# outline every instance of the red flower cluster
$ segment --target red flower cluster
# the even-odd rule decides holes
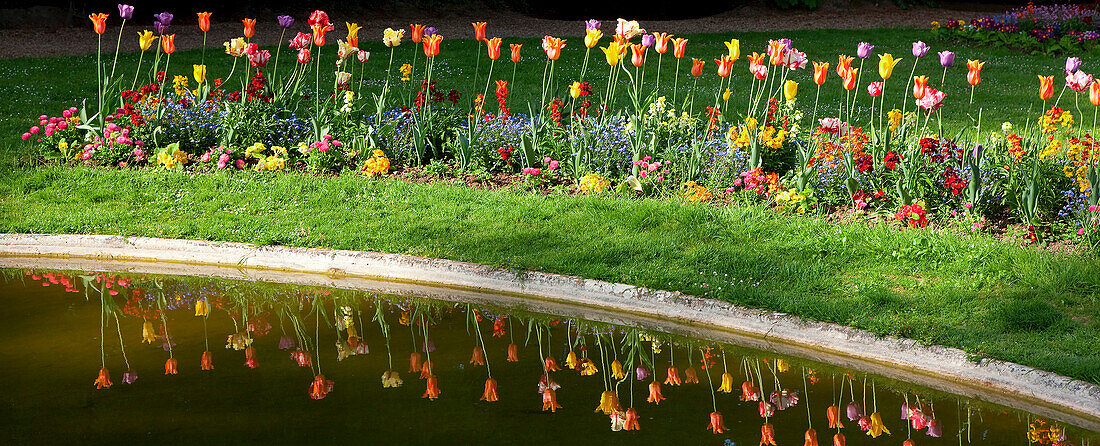
[[[961,193],[963,188],[965,188],[967,183],[960,178],[952,165],[946,166],[944,171],[941,175],[944,179],[944,187],[951,192],[952,196],[959,196]]]
[[[865,152],[860,152],[855,161],[856,166],[859,172],[864,173],[872,171],[874,166],[873,159],[872,155]]]
[[[918,204],[909,204],[901,207],[899,211],[895,213],[894,219],[910,227],[924,227],[928,225],[927,213],[925,209]]]
[[[514,148],[510,146],[502,147],[497,150],[503,160],[509,165],[513,164],[510,159],[512,155]]]
[[[565,103],[559,98],[554,98],[551,102],[549,106],[550,110],[550,115],[551,119],[556,125],[561,126],[561,109]]]
[[[246,90],[248,99],[257,99],[266,102],[270,102],[272,99],[270,95],[265,94],[266,88],[266,83],[267,79],[260,70],[257,70],[251,79],[251,81]]]
[[[886,153],[883,161],[884,165],[889,169],[895,169],[897,164],[901,161],[901,156],[896,152],[891,150]]]

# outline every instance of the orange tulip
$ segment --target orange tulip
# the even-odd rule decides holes
[[[761,428],[761,439],[759,445],[769,445],[774,446],[777,444],[774,437],[775,433],[774,426],[769,423],[764,423]]]
[[[517,63],[521,60],[521,50],[522,44],[510,44],[511,52],[511,58],[512,62]]]
[[[97,389],[102,389],[106,388],[109,389],[113,384],[110,379],[108,370],[105,366],[99,370],[98,375],[94,382]]]
[[[928,82],[929,78],[926,76],[914,76],[913,96],[918,100],[922,99],[925,95],[927,91],[928,87]]]
[[[682,381],[680,377],[678,368],[674,366],[670,366],[667,371],[667,377],[663,384],[677,386],[682,385]]]
[[[174,358],[169,358],[165,364],[165,375],[174,375],[178,373],[177,369],[178,361]]]
[[[485,365],[485,358],[483,349],[479,346],[475,346],[473,350],[471,358],[469,362],[470,364],[479,365]]]
[[[553,61],[557,60],[560,56],[562,48],[565,46],[565,39],[562,39],[549,36],[545,36],[543,42],[544,49],[548,58]]]
[[[518,346],[515,344],[510,344],[507,348],[507,362],[519,362],[518,355]],[[500,85],[498,80],[498,90]]]
[[[557,363],[555,358],[549,356],[545,358],[545,370],[549,372],[556,371],[560,371],[561,367]]]
[[[755,52],[747,56],[749,62],[750,68],[750,72],[752,71],[752,67],[763,64],[763,61],[767,54],[760,54]]]
[[[805,432],[804,437],[804,446],[818,446],[817,435],[816,431],[811,428]]]
[[[850,91],[854,89],[856,85],[857,80],[856,71],[854,68],[849,68],[842,77],[843,77],[843,89]]]
[[[912,439],[908,439],[904,441],[903,440],[902,446],[915,446],[915,444],[913,440]]]
[[[827,408],[827,416],[829,423],[829,429],[843,428],[844,427],[840,418],[839,407],[834,405]]]
[[[978,85],[981,81],[981,70],[986,62],[980,62],[977,60],[968,60],[967,65],[968,70],[967,79],[968,83],[974,86]]]
[[[625,417],[624,430],[640,430],[638,419],[638,414],[634,408],[629,408],[626,412]]]
[[[844,55],[839,55],[839,59],[837,67],[837,72],[838,76],[845,77],[845,72],[851,69],[851,63],[854,59],[853,57]]]
[[[717,72],[719,76],[724,77],[728,77],[731,73],[732,67],[734,60],[727,55],[722,55],[720,59],[715,59],[715,63],[718,64]]]
[[[1039,94],[1040,98],[1044,101],[1051,99],[1053,94],[1053,76],[1044,76],[1038,76],[1040,81]]]
[[[326,379],[325,375],[319,374],[315,376],[314,381],[310,384],[308,392],[311,398],[315,400],[319,400],[325,398],[332,389],[333,385],[333,381]]]
[[[421,368],[421,374],[420,379],[427,379],[428,377],[433,375],[432,370],[432,366],[430,360],[424,362]]]
[[[175,34],[170,35],[165,35],[161,36],[162,50],[167,54],[171,54],[175,51],[175,47],[174,42]]]
[[[554,390],[550,388],[546,388],[543,392],[543,406],[542,410],[547,411],[556,412],[556,409],[563,407],[557,403],[556,394]]]
[[[845,436],[841,433],[838,433],[834,435],[833,440],[833,445],[836,446],[846,446],[846,440]]]
[[[209,31],[211,26],[210,23],[210,18],[212,13],[208,12],[197,12],[198,19],[199,29],[205,33]]]
[[[472,25],[474,29],[475,40],[482,41],[486,40],[486,28],[487,22],[473,22]]]
[[[660,383],[654,380],[648,385],[649,391],[649,395],[647,398],[647,402],[649,402],[657,404],[661,401],[666,399],[663,395],[661,390]]]
[[[420,372],[422,368],[422,359],[421,354],[417,352],[410,353],[410,360],[409,373]]]
[[[479,400],[484,401],[493,402],[498,401],[497,388],[497,384],[495,380],[491,378],[488,378],[485,383],[484,391],[482,396]]]
[[[652,33],[655,38],[655,43],[654,47],[656,51],[660,54],[666,53],[668,48],[668,44],[671,39],[673,35],[664,33]]]
[[[438,381],[436,376],[434,374],[427,376],[426,385],[426,389],[421,398],[427,398],[431,400],[437,399],[441,393],[441,391],[438,386]]]
[[[1096,106],[1100,106],[1100,83],[1094,81],[1089,88],[1089,98],[1092,105]]]
[[[645,57],[645,53],[647,49],[645,46],[638,44],[631,44],[632,56],[632,64],[636,67],[641,67],[644,63]]]
[[[325,44],[325,35],[329,29],[327,27],[319,25],[312,25],[312,29],[314,44],[322,48]]]
[[[205,371],[214,369],[212,351],[204,351],[201,356],[201,370]]]
[[[685,377],[684,381],[688,383],[692,383],[699,384],[699,379],[696,370],[692,367],[688,367],[685,371]]]
[[[826,80],[829,66],[829,62],[813,62],[814,67],[814,71],[813,80],[816,85],[823,85]]]
[[[94,27],[94,31],[98,34],[104,34],[106,30],[106,21],[108,17],[108,14],[102,13],[98,13],[89,15],[89,19],[93,22]]]
[[[242,20],[244,27],[244,35],[246,38],[250,38],[254,36],[255,32],[255,27],[256,19],[247,18]]]
[[[437,33],[422,39],[422,43],[425,55],[428,57],[433,57],[439,54],[440,50],[440,44],[443,39],[442,35]]]
[[[686,44],[688,43],[688,39],[680,38],[673,38],[672,41],[674,48],[674,57],[678,59],[684,57],[686,48]]]
[[[786,45],[785,43],[777,41],[770,41],[768,47],[769,51],[771,52],[770,63],[773,65],[779,65],[783,64],[783,51]]]
[[[702,76],[702,68],[706,62],[704,60],[700,60],[692,57],[692,63],[691,74],[696,77]]]
[[[715,434],[725,433],[728,429],[724,424],[721,412],[711,412],[710,415],[710,421],[707,427],[710,430]]]
[[[423,37],[423,33],[426,25],[418,24],[410,24],[411,32],[411,40],[415,43],[421,43]]]
[[[501,38],[495,37],[491,39],[485,40],[487,47],[489,58],[492,60],[497,60],[500,56],[500,52]]]

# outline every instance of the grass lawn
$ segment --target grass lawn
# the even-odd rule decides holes
[[[878,225],[829,223],[814,217],[789,217],[755,206],[718,207],[669,199],[635,199],[610,196],[546,196],[513,190],[484,191],[446,183],[416,184],[393,179],[371,180],[358,176],[320,177],[297,173],[264,176],[250,173],[193,174],[147,170],[126,171],[63,167],[5,169],[0,176],[0,232],[43,233],[90,233],[214,240],[389,252],[462,260],[518,269],[562,273],[678,291],[914,339],[965,349],[976,356],[1009,360],[1100,384],[1100,262],[1081,256],[1067,256],[1008,245],[986,236],[969,236],[944,230],[904,230]]]

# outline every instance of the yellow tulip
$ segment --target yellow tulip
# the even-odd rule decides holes
[[[784,86],[784,96],[787,101],[793,101],[797,94],[798,87],[798,83],[792,80],[787,80]]]
[[[153,42],[158,38],[153,35],[153,31],[145,30],[138,33],[139,37],[139,46],[142,51],[148,50],[152,46]]]
[[[602,32],[598,29],[588,29],[584,41],[586,48],[590,49],[596,47],[602,37]]]
[[[569,86],[570,95],[573,99],[577,99],[581,95],[582,89],[582,84],[576,81]],[[621,364],[620,367],[621,369]]]
[[[880,60],[878,69],[880,76],[883,80],[889,79],[895,66],[903,59],[899,58],[895,58],[889,53],[879,55]]]
[[[724,43],[728,50],[728,55],[731,60],[735,60],[739,58],[740,54],[739,39],[733,39],[729,41]]]
[[[208,306],[205,300],[195,300],[195,317],[203,317],[208,315]],[[202,67],[202,74],[205,79],[205,65],[195,65],[196,75],[196,79],[198,79],[199,68]],[[201,83],[203,81],[199,80],[197,81]]]
[[[623,56],[627,47],[613,41],[614,42],[609,43],[608,47],[599,47],[604,53],[608,64],[613,67],[619,63]]]
[[[206,65],[193,65],[193,74],[195,81],[199,84],[205,83],[206,71]],[[196,303],[196,312],[198,307],[198,303]],[[204,307],[205,305],[204,301],[203,303]]]
[[[891,432],[885,427],[881,415],[876,412],[870,416],[871,424],[871,429],[867,430],[867,434],[873,438],[877,438],[884,433],[891,434]]]
[[[731,393],[733,390],[733,376],[728,372],[722,374],[721,381],[721,385],[716,391],[724,393]]]
[[[722,95],[723,101],[728,101],[728,100],[732,93],[730,89],[728,87],[723,93]]]

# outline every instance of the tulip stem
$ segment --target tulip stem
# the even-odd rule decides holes
[[[663,53],[660,53],[658,59],[658,67],[656,87],[655,91],[659,94],[660,89],[661,73],[662,64],[663,58]]]
[[[676,67],[674,75],[674,96],[673,105],[680,106],[677,101],[678,97],[678,81],[679,77],[680,63],[681,59],[677,57],[676,63]]]
[[[582,68],[579,81],[583,84],[588,64],[591,48],[586,48],[585,56],[582,64]]]
[[[486,369],[488,378],[492,379],[490,366],[487,353],[485,353],[487,350],[485,346],[483,338],[480,330],[480,326],[475,315],[474,320],[474,328],[477,333],[478,339],[482,349],[485,362]]]
[[[135,72],[134,81],[133,79],[132,85],[130,90],[133,91],[136,86],[137,79],[139,75],[145,51],[143,50],[142,50],[139,56],[139,63]]]
[[[276,46],[276,53],[275,58],[274,71],[271,78],[273,82],[278,82],[277,76],[282,43],[285,36],[286,28],[283,28],[277,45]],[[206,32],[204,32],[203,51],[203,64],[205,64],[204,60],[206,39]],[[277,92],[281,90],[276,84],[276,88],[273,89],[273,94],[277,94]]]
[[[818,107],[821,87],[822,86],[818,85],[816,90],[815,99],[815,103],[814,107],[811,122],[810,120],[811,125],[817,125],[816,115]]]
[[[914,63],[912,67],[910,76],[907,79],[907,83],[905,88],[902,93],[903,101],[902,100],[903,106],[902,110],[903,116],[907,108],[907,101],[906,96],[914,76],[916,67],[919,62],[920,58],[915,58]]]
[[[117,314],[115,314],[116,328],[117,329],[120,342],[120,347],[121,353],[123,357],[128,370],[130,369],[130,365],[128,361],[128,358],[126,353],[122,335],[121,333],[121,329]],[[209,350],[209,348],[206,349]]]
[[[117,66],[117,61],[120,47],[121,43],[122,34],[126,23],[126,19],[123,19],[118,36],[118,39],[116,43],[116,50],[113,63],[111,72],[110,79],[114,79],[115,69]]]
[[[701,352],[703,353],[704,369],[707,376],[710,395],[712,399],[712,403],[713,411],[717,413],[715,390],[713,386],[713,382],[711,377],[710,368],[706,362],[706,356],[705,352]]]
[[[483,91],[481,105],[476,105],[478,113],[477,112],[477,117],[480,118],[484,110],[484,106],[486,102],[486,97],[494,67],[495,63],[495,60],[491,60],[490,70],[488,74],[484,90]],[[475,100],[476,103],[476,97]]]
[[[103,68],[101,62],[101,58],[102,34],[98,34],[97,57],[97,71],[98,93],[98,110],[97,108],[100,124],[100,135],[106,137],[103,134],[103,129],[105,126],[105,117],[103,106],[104,101],[103,98],[104,94],[103,87]]]

